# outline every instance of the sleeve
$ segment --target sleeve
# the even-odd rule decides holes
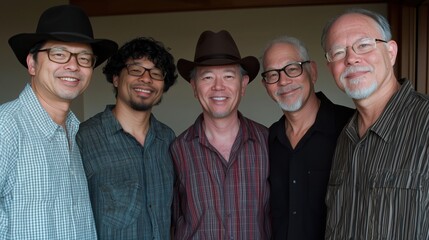
[[[181,183],[180,182],[179,171],[177,163],[178,153],[174,150],[176,149],[174,141],[170,146],[170,153],[173,160],[174,172],[175,172],[174,187],[173,191],[172,218],[172,227],[175,228],[182,214],[180,201],[180,187]]]
[[[11,174],[16,165],[16,160],[18,156],[17,152],[18,146],[18,141],[19,133],[13,131],[14,127],[13,125],[8,123],[0,118],[0,239],[10,239],[9,226],[8,210],[6,205],[8,196],[13,188],[13,177]]]
[[[93,140],[89,137],[91,136],[86,136],[85,131],[80,128],[76,135],[76,142],[79,149],[82,161],[86,176],[88,181],[90,181],[94,174],[93,168],[92,168],[88,151],[91,151],[87,149],[89,149],[94,146],[89,142]],[[89,192],[92,193],[92,191]]]
[[[266,170],[267,174],[266,183],[266,190],[264,194],[266,197],[267,201],[265,202],[264,211],[265,216],[264,226],[266,233],[266,237],[267,235],[270,240],[272,233],[272,225],[270,197],[270,191],[271,193],[269,178],[269,161],[270,160],[266,159],[267,165]]]
[[[182,161],[186,160],[186,157],[184,157],[183,152],[184,147],[179,139],[175,139],[170,146],[170,152],[172,161],[173,159],[174,173],[173,199],[172,220],[172,226],[176,234],[183,234],[184,228],[183,230],[184,218],[185,218],[183,210],[184,207],[187,203],[186,194],[183,193],[184,189],[183,182],[183,178],[184,172]]]
[[[424,155],[422,159],[424,159],[425,165],[424,169],[426,170],[424,176],[424,180],[422,181],[426,184],[423,184],[423,196],[425,196],[425,199],[422,204],[422,210],[423,208],[422,214],[425,216],[422,216],[423,221],[422,224],[422,231],[421,231],[423,239],[429,239],[429,210],[428,212],[429,206],[429,134],[426,134],[426,138]]]

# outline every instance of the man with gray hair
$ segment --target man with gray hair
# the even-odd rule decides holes
[[[273,239],[302,240],[323,239],[325,227],[326,209],[324,202],[331,164],[331,160],[335,149],[337,138],[342,129],[353,113],[352,109],[334,104],[321,92],[315,93],[314,86],[317,80],[317,67],[315,62],[311,61],[307,50],[301,41],[293,37],[283,36],[270,42],[264,52],[262,59],[263,70],[262,81],[270,97],[278,103],[283,112],[283,116],[269,128],[269,152],[270,168],[272,227]]]
[[[338,144],[333,160],[326,201],[328,210],[327,217],[326,239],[429,239],[429,100],[428,96],[415,92],[410,82],[405,79],[398,80],[395,76],[393,67],[395,63],[398,49],[396,42],[392,40],[389,24],[382,15],[362,9],[353,9],[341,14],[329,22],[324,29],[322,37],[322,45],[326,54],[327,64],[339,88],[352,98],[357,111],[338,138]]]

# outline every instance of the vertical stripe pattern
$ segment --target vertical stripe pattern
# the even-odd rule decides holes
[[[177,175],[174,202],[175,209],[174,219],[176,232],[175,239],[230,239],[245,240],[260,239],[269,239],[270,235],[269,204],[268,165],[267,142],[268,132],[267,128],[241,116],[240,113],[240,129],[236,140],[232,147],[230,158],[227,162],[208,141],[202,127],[202,115],[196,120],[195,124],[178,137],[170,147]]]
[[[399,92],[392,97],[381,116],[362,138],[358,138],[357,119],[356,114],[340,136],[333,162],[326,201],[328,208],[326,239],[354,239],[425,240],[429,239],[429,97],[414,91],[409,81],[404,81]]]

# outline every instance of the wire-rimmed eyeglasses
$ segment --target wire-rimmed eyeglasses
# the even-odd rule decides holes
[[[59,48],[46,48],[48,49],[43,49],[36,51],[39,52],[46,52],[48,56],[48,59],[53,62],[63,64],[69,62],[72,56],[75,56],[78,64],[79,66],[87,68],[90,68],[94,66],[96,62],[96,57],[94,54],[86,52],[73,53],[67,50]]]
[[[381,39],[369,38],[362,38],[353,43],[351,47],[354,52],[359,55],[367,53],[373,51],[376,47],[376,43],[379,42],[387,43],[387,41]],[[329,62],[333,62],[338,61],[345,58],[347,53],[347,48],[349,47],[338,47],[332,49],[325,53],[325,56],[328,61]]]
[[[288,64],[282,68],[280,69],[274,69],[263,72],[261,75],[264,81],[268,84],[272,84],[276,83],[280,80],[280,76],[282,71],[285,72],[286,75],[291,78],[295,78],[299,76],[303,73],[303,69],[302,65],[310,62],[310,60],[306,60],[308,61],[295,62]]]
[[[127,71],[129,75],[139,77],[143,76],[143,75],[147,70],[149,73],[149,75],[152,79],[157,80],[164,80],[165,76],[165,73],[161,70],[157,68],[151,68],[151,69],[135,64],[126,64]]]

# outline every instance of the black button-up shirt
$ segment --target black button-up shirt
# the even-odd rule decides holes
[[[294,149],[292,147],[285,133],[285,115],[281,119],[270,127],[269,140],[270,174],[271,190],[271,204],[273,239],[303,240],[324,239],[326,211],[325,197],[330,171],[332,158],[336,145],[337,137],[354,112],[354,110],[343,106],[333,104],[324,94],[319,92],[317,96],[321,102],[314,124],[306,133]]]

